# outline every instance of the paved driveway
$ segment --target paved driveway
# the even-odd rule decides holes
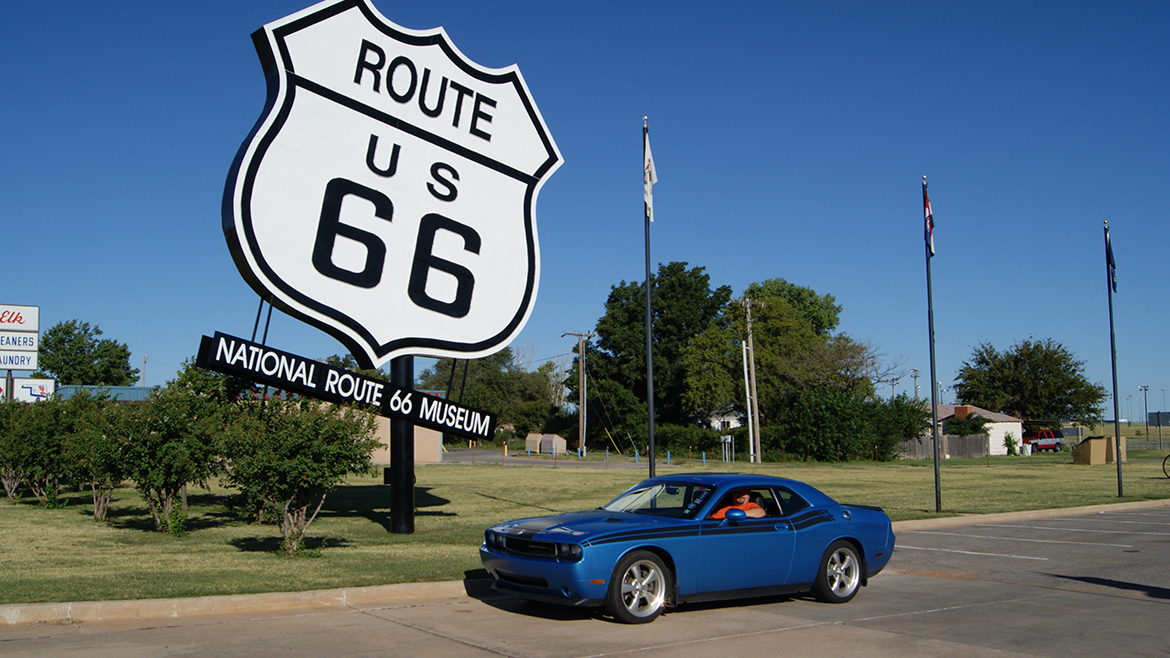
[[[806,597],[782,597],[744,602],[685,606],[643,626],[623,626],[589,611],[532,604],[486,592],[439,594],[303,613],[257,613],[119,622],[0,626],[0,656],[270,656],[489,656],[544,657],[643,656],[704,657],[729,655],[930,656],[1167,656],[1170,649],[1170,506],[1069,516],[1001,515],[991,524],[980,518],[904,524],[898,530],[898,546],[889,568],[847,605],[825,605]]]

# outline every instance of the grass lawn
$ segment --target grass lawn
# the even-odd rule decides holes
[[[646,476],[644,470],[528,467],[489,465],[432,465],[416,467],[416,532],[412,535],[389,534],[389,488],[377,478],[355,476],[328,497],[319,519],[309,528],[309,557],[286,559],[274,554],[280,539],[273,527],[251,524],[233,508],[231,489],[191,490],[188,536],[171,538],[154,531],[148,508],[132,487],[116,491],[108,523],[92,521],[88,493],[67,493],[68,506],[60,509],[41,509],[33,499],[0,502],[0,604],[176,597],[304,590],[483,577],[477,551],[485,527],[501,520],[597,507]],[[1068,453],[947,461],[940,467],[943,515],[998,512],[1170,498],[1170,480],[1162,475],[1160,451],[1132,451],[1123,467],[1124,498],[1118,498],[1116,466],[1073,466]],[[934,517],[934,465],[928,461],[886,463],[725,465],[692,463],[668,466],[659,459],[657,473],[733,470],[777,475],[807,481],[842,502],[883,506],[894,520]]]

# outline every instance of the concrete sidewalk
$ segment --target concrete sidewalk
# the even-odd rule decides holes
[[[187,598],[10,605],[0,605],[0,625],[145,620],[219,615],[280,613],[290,611],[321,611],[333,609],[369,609],[418,603],[488,598],[493,596],[488,579],[431,583],[411,583],[369,587],[265,594],[214,596]],[[952,527],[975,524],[1027,520],[1170,507],[1170,500],[1155,500],[1080,507],[981,515],[972,515],[894,522],[894,531]]]

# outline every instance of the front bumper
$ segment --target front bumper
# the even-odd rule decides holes
[[[564,562],[551,559],[520,556],[480,546],[480,556],[485,569],[493,579],[493,589],[529,600],[560,605],[583,607],[596,607],[604,605],[611,565],[607,568],[597,568],[592,565],[588,550],[579,562]]]

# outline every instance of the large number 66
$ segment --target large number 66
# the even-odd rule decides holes
[[[376,234],[340,222],[340,213],[344,196],[351,195],[368,200],[375,206],[374,216],[392,222],[393,202],[381,192],[343,178],[334,178],[327,184],[311,260],[314,267],[322,275],[362,288],[373,288],[380,282],[385,265],[386,245]],[[432,254],[436,232],[446,229],[463,237],[465,251],[478,254],[482,240],[473,228],[437,213],[428,213],[421,218],[407,290],[410,299],[420,307],[456,318],[465,317],[469,311],[475,282],[474,276],[468,268]],[[353,271],[337,266],[332,258],[337,235],[362,243],[366,249],[366,261],[361,271]],[[425,291],[431,269],[445,272],[455,277],[457,284],[455,300],[447,302],[432,297]]]

